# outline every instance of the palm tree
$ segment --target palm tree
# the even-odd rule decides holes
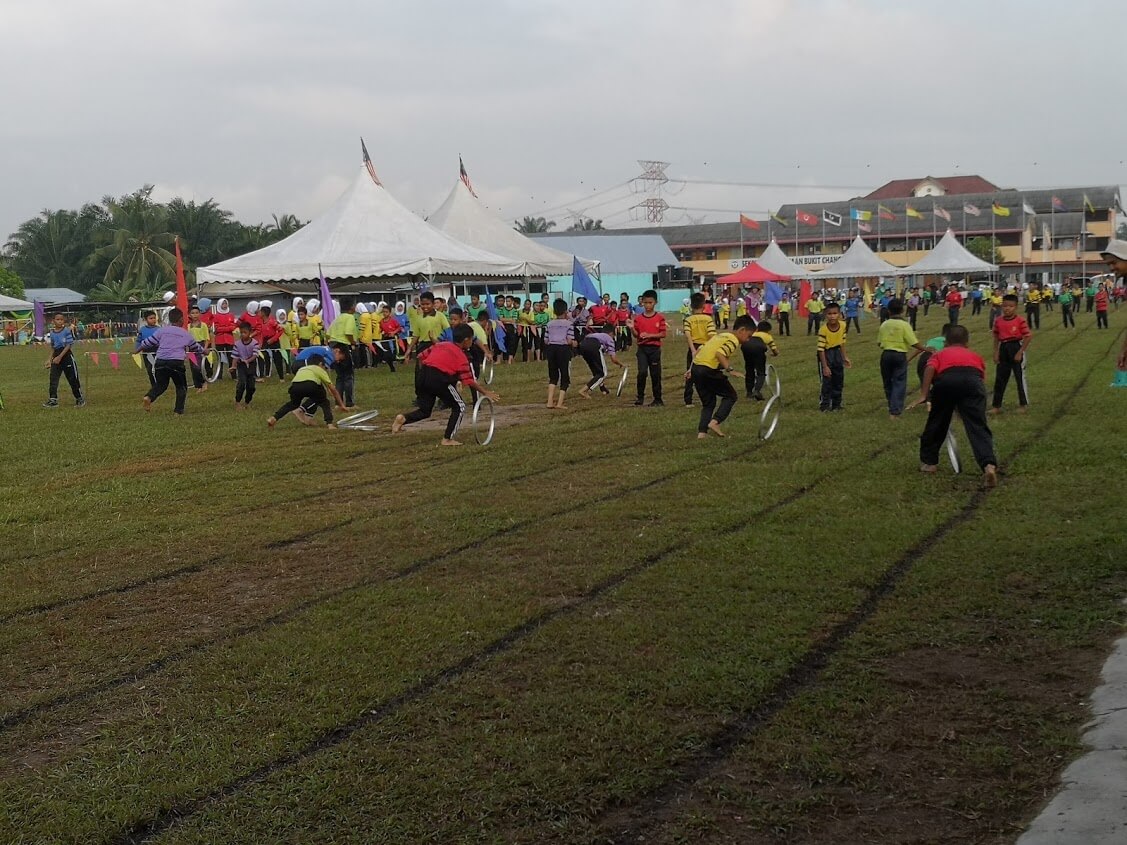
[[[169,214],[167,209],[151,200],[152,185],[147,185],[138,191],[119,200],[106,202],[110,217],[108,231],[103,234],[101,240],[108,241],[94,252],[91,261],[109,259],[102,281],[115,279],[142,288],[158,278],[169,284],[175,280],[175,258],[171,251],[175,237],[169,230]]]
[[[556,221],[549,221],[542,217],[532,217],[526,216],[520,221],[514,221],[516,231],[527,234],[536,233],[545,233],[556,226]]]
[[[80,217],[73,211],[62,210],[54,211],[45,209],[37,216],[25,222],[9,238],[5,250],[12,269],[33,287],[70,287],[81,274],[82,263],[86,256],[83,251],[88,245],[80,236]]]
[[[92,301],[109,302],[127,302],[140,300],[141,288],[135,284],[120,279],[111,281],[107,280],[100,283],[90,290],[88,296]]]
[[[270,235],[271,239],[276,242],[290,236],[306,225],[293,214],[284,213],[280,216],[277,214],[273,214],[273,223],[265,226]]]
[[[590,218],[578,218],[575,223],[569,227],[568,231],[590,231],[603,230],[603,222],[601,219],[597,220]]]
[[[225,233],[225,227],[231,222],[231,212],[222,209],[214,199],[209,199],[199,204],[176,197],[167,204],[169,230],[179,236],[185,262],[189,267],[202,266],[217,262],[224,257],[221,248]]]

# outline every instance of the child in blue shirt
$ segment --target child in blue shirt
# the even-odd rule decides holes
[[[78,407],[83,407],[86,403],[81,388],[77,366],[72,351],[72,347],[76,339],[71,328],[65,324],[64,315],[56,314],[53,319],[52,327],[48,334],[52,350],[50,360],[44,365],[50,369],[49,390],[49,398],[43,407],[50,408],[58,407],[58,387],[61,374],[65,376],[70,386]]]
[[[851,323],[855,326],[857,333],[861,333],[859,321],[859,315],[861,303],[859,296],[855,288],[849,292],[844,304],[844,312],[846,324],[846,333],[849,333],[849,328]]]
[[[157,312],[149,310],[142,315],[144,322],[139,328],[136,343],[139,348],[146,340],[157,332],[159,328]],[[156,383],[153,369],[156,355],[151,354],[142,354],[143,365],[149,380],[151,388],[155,388]]]

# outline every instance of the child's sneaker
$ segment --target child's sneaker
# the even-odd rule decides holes
[[[47,408],[54,408],[58,407],[58,399],[48,399],[43,405],[42,407]]]
[[[86,406],[86,401],[83,395],[77,398],[75,403],[76,407],[81,408]]]
[[[664,407],[664,402],[660,399],[655,399],[650,403],[650,407]]]

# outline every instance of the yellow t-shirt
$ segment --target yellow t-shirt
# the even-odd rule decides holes
[[[320,345],[324,327],[323,318],[319,315],[308,316],[308,322],[312,329],[310,340],[312,345]]]
[[[843,321],[839,321],[837,330],[831,330],[827,323],[823,323],[818,333],[817,350],[823,350],[844,347],[846,340],[846,323]]]
[[[701,347],[710,339],[716,335],[715,320],[710,316],[703,313],[685,315],[683,322],[683,331],[686,339],[691,341],[696,347]]]
[[[879,326],[877,338],[878,345],[882,350],[906,353],[911,348],[918,344],[918,338],[907,321],[897,318],[887,320]]]
[[[992,306],[1000,307],[1002,305],[1003,299],[1002,295],[998,294],[992,294],[990,298],[990,302]]]
[[[777,354],[778,350],[777,345],[770,332],[762,331],[757,331],[752,334],[752,337],[758,338],[764,341],[769,350]]]
[[[824,302],[820,298],[814,297],[807,301],[806,306],[809,313],[814,314],[818,314],[823,312],[825,308]]]
[[[412,309],[409,313],[409,320],[412,333],[416,338],[418,342],[437,342],[443,331],[449,328],[449,322],[445,315],[437,311],[426,317],[420,310]]]
[[[356,318],[359,329],[359,341],[367,346],[373,339],[373,315],[367,312],[359,314]]]
[[[720,370],[721,364],[717,356],[723,355],[730,360],[739,348],[739,342],[736,336],[730,332],[721,332],[709,339],[698,351],[693,360],[693,364]]]
[[[299,382],[313,382],[320,383],[326,387],[332,384],[328,373],[322,366],[315,364],[307,364],[299,369],[297,373],[293,378],[291,384],[295,384]]]
[[[1033,304],[1039,304],[1043,297],[1042,292],[1038,289],[1033,288],[1028,290],[1026,294],[1026,302]]]
[[[188,330],[195,340],[205,346],[207,345],[210,338],[210,330],[208,326],[201,323],[199,326],[194,326],[189,323]]]

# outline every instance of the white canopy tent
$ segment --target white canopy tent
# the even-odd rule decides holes
[[[788,276],[794,279],[809,279],[818,275],[796,263],[786,256],[773,237],[761,256],[755,259],[760,266],[777,275]]]
[[[350,186],[328,210],[292,235],[268,247],[197,270],[197,284],[232,283],[308,282],[318,279],[319,265],[335,290],[348,291],[348,279],[425,277],[432,282],[436,277],[455,278],[524,277],[525,262],[466,245],[431,226],[394,199],[384,187],[377,185],[363,166]]]
[[[867,277],[896,276],[903,274],[903,270],[879,258],[858,235],[844,254],[817,274],[818,278],[841,279]]]
[[[930,252],[918,261],[902,270],[902,274],[923,275],[931,275],[998,272],[998,266],[978,258],[968,251],[956,238],[952,230],[948,229],[943,237]]]
[[[4,312],[13,311],[27,311],[34,309],[34,303],[0,294],[0,311]]]
[[[459,179],[444,202],[427,220],[432,226],[463,243],[494,253],[523,261],[528,276],[562,276],[571,274],[573,267],[573,256],[532,240],[514,229],[507,223],[490,213],[472,193],[463,181]],[[580,257],[580,261],[589,272],[598,275],[600,262]]]

